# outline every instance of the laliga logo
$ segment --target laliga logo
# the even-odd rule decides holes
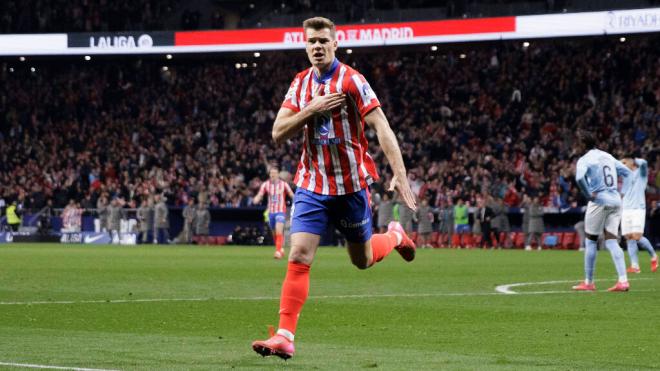
[[[92,36],[89,39],[90,48],[120,48],[124,49],[141,48],[150,48],[154,45],[153,38],[147,34],[142,34],[136,40],[134,36],[100,36],[96,38]]]
[[[363,97],[367,98],[371,98],[375,95],[373,91],[368,83],[364,83],[361,88],[362,94]]]
[[[153,45],[153,40],[151,36],[146,34],[142,34],[138,39],[138,47],[152,47]]]

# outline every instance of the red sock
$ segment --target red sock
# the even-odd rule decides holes
[[[298,318],[302,308],[307,298],[309,290],[309,276],[310,266],[305,264],[293,262],[289,262],[286,276],[282,288],[280,304],[280,316],[279,329],[283,329],[295,334]]]
[[[276,233],[275,238],[276,251],[282,251],[282,248],[284,240],[284,236],[281,234],[277,234]]]
[[[380,261],[389,254],[392,250],[397,244],[397,239],[396,235],[392,232],[388,232],[383,234],[377,234],[373,235],[371,239],[372,255],[372,265]]]

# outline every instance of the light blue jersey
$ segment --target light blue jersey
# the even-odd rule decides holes
[[[637,167],[625,181],[623,191],[624,192],[623,199],[623,209],[646,209],[645,198],[645,192],[648,180],[648,165],[646,160],[640,159],[635,159],[635,163]]]
[[[590,200],[596,204],[610,206],[621,206],[621,198],[618,191],[618,175],[627,178],[632,173],[625,165],[606,152],[596,149],[592,149],[580,158],[577,163],[576,170],[576,180],[583,194]]]

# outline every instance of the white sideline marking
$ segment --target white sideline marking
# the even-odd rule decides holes
[[[547,285],[552,284],[565,283],[576,282],[576,280],[560,280],[558,281],[551,281],[531,282],[515,283],[502,285],[498,285],[495,289],[495,291],[501,294],[506,294],[510,295],[515,294],[519,294],[521,293],[511,290],[511,288],[524,286],[537,285]]]
[[[139,299],[100,300],[62,301],[36,301],[14,302],[0,302],[0,305],[34,305],[57,304],[110,304],[133,303],[164,302],[190,302],[213,301],[258,301],[279,300],[280,296],[256,296],[254,297],[220,297],[216,298],[212,297],[202,298],[161,298]],[[498,295],[497,293],[489,292],[466,292],[462,293],[429,293],[407,294],[366,294],[309,296],[308,299],[340,299],[363,298],[379,298],[402,297],[430,297],[453,296],[483,296]]]
[[[517,292],[510,289],[514,287],[537,285],[545,285],[559,283],[565,283],[578,282],[575,280],[562,280],[560,281],[547,281],[535,282],[515,283],[497,286],[494,292],[466,292],[444,293],[415,293],[407,294],[403,293],[393,294],[359,294],[337,295],[327,295],[309,296],[309,300],[338,299],[384,298],[410,298],[433,297],[452,297],[487,296],[507,294],[526,295],[559,294],[571,294],[576,292],[569,290],[545,291],[537,291]],[[37,305],[58,304],[62,305],[79,304],[112,304],[135,303],[166,302],[191,302],[214,301],[260,301],[279,300],[280,296],[255,296],[253,297],[215,297],[193,298],[160,298],[97,300],[82,300],[30,301],[0,302],[0,305]],[[633,280],[649,280],[653,278],[638,278]],[[637,292],[654,291],[656,290],[635,290]]]
[[[534,294],[568,293],[574,291],[546,291],[524,292],[519,292],[511,290],[511,288],[518,287],[526,286],[547,285],[563,283],[578,283],[579,280],[557,280],[555,281],[525,282],[519,283],[515,283],[502,285],[498,285],[495,289],[497,293],[509,295]],[[648,280],[652,278],[633,278],[628,280],[631,281]],[[606,279],[597,279],[593,281],[603,281]],[[634,290],[637,291],[647,291],[645,290]]]
[[[0,362],[0,366],[21,367],[26,368],[49,369],[65,370],[82,371],[119,371],[117,370],[100,369],[88,368],[69,367],[61,366],[42,365],[34,364],[26,364],[20,363],[4,362]]]

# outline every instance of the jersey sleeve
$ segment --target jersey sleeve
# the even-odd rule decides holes
[[[268,193],[268,191],[267,182],[264,182],[260,187],[258,194],[258,196],[262,196],[263,198],[263,195]]]
[[[284,184],[285,186],[285,192],[288,194],[286,195],[293,193],[292,189],[289,184],[285,182]]]
[[[578,182],[586,176],[587,168],[582,158],[577,161],[575,178]]]
[[[616,170],[618,175],[622,176],[624,178],[628,178],[631,173],[630,169],[626,166],[620,161],[615,159],[614,161]]]
[[[635,159],[635,164],[639,167],[640,175],[641,177],[646,178],[648,175],[648,164],[646,160],[640,158],[636,158],[638,159]]]
[[[346,92],[354,101],[356,104],[361,117],[362,119],[371,111],[376,108],[381,106],[379,101],[375,93],[371,88],[369,84],[361,74],[356,73],[351,76]]]
[[[301,82],[300,76],[297,75],[291,83],[289,88],[286,94],[283,102],[280,108],[287,108],[295,112],[299,112],[300,110],[298,99],[298,93],[300,86],[300,80]]]
[[[578,188],[585,197],[590,200],[591,196],[588,189],[588,184],[586,179],[587,167],[584,162],[583,158],[580,158],[576,165],[576,172],[575,177]]]

